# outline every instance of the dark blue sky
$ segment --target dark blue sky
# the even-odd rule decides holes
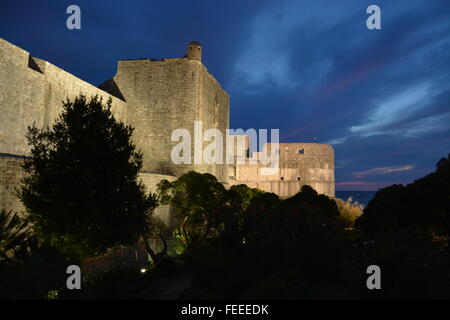
[[[450,0],[331,1],[316,0],[298,1],[291,0],[187,1],[44,1],[2,0],[0,14],[0,37],[9,41],[95,85],[113,76],[116,69],[116,61],[121,59],[182,57],[187,43],[193,40],[201,42],[203,49],[203,62],[231,96],[231,128],[280,128],[281,142],[312,142],[316,135],[319,142],[332,143],[335,149],[336,181],[338,190],[373,190],[395,183],[408,183],[434,170],[436,161],[450,152]],[[66,28],[66,8],[73,3],[81,7],[82,30],[71,31]],[[382,30],[366,29],[366,9],[371,3],[381,7]]]

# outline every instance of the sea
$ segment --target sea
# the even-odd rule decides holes
[[[365,206],[367,206],[368,202],[373,198],[376,192],[377,191],[336,191],[336,197],[342,199],[342,200],[346,200],[350,197],[355,201],[356,201]]]

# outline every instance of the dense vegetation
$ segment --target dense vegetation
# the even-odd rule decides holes
[[[444,158],[439,161],[436,171],[406,186],[396,185],[379,190],[363,212],[360,205],[321,195],[308,186],[303,186],[301,192],[287,199],[243,185],[237,185],[227,189],[212,175],[189,172],[172,182],[162,180],[155,195],[145,193],[142,185],[137,182],[137,174],[141,166],[141,157],[130,140],[132,129],[112,119],[109,102],[105,108],[97,98],[87,101],[82,95],[73,102],[66,101],[62,115],[50,131],[30,128],[28,136],[32,148],[31,157],[25,160],[26,174],[19,194],[30,214],[25,218],[8,211],[0,211],[0,298],[14,299],[33,298],[44,299],[115,299],[172,297],[184,299],[341,299],[450,298],[450,248],[450,159]],[[147,240],[144,244],[153,261],[145,275],[135,268],[126,267],[108,270],[93,276],[83,276],[83,290],[68,291],[65,287],[67,265],[126,244],[132,244],[150,232],[159,235],[165,247],[159,252],[154,251]],[[170,204],[175,212],[179,228],[170,231],[151,217],[157,202],[161,205]],[[382,290],[368,290],[366,268],[375,264],[381,268]],[[172,236],[172,255],[168,249],[166,240]]]
[[[185,293],[184,298],[246,298],[285,299],[397,298],[448,298],[450,287],[448,237],[450,165],[439,167],[436,172],[405,187],[411,194],[401,194],[396,198],[390,187],[380,190],[364,211],[353,229],[350,216],[356,219],[355,208],[316,193],[311,187],[304,186],[299,194],[287,199],[281,199],[276,195],[249,188],[244,185],[234,186],[227,191],[210,175],[191,172],[172,183],[164,182],[160,185],[161,198],[177,207],[182,221],[179,240],[186,242],[184,256],[193,277],[193,286]],[[382,269],[382,290],[368,290],[366,286],[366,268],[374,263]],[[411,222],[405,216],[405,207],[410,209]],[[426,198],[428,205],[421,203]]]
[[[136,181],[142,166],[142,154],[136,150],[131,140],[133,129],[114,119],[111,110],[111,100],[104,105],[97,96],[88,100],[81,94],[72,101],[63,102],[63,112],[51,128],[38,129],[35,125],[28,129],[27,137],[31,150],[30,156],[24,159],[23,167],[25,172],[18,195],[27,210],[26,218],[11,212],[2,211],[0,215],[0,297],[13,298],[45,298],[49,294],[55,298],[55,293],[64,289],[67,265],[78,264],[86,258],[99,255],[122,245],[131,245],[154,228],[151,213],[157,202],[153,194],[147,194],[142,184]]]

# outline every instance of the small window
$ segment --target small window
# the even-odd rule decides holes
[[[297,180],[300,181],[300,177],[297,177]]]
[[[304,149],[298,149],[297,153],[300,154],[304,154]]]
[[[284,177],[281,177],[281,180],[284,180]]]

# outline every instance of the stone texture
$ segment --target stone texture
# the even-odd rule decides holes
[[[194,121],[198,120],[203,122],[203,130],[218,128],[224,132],[229,124],[229,98],[227,94],[199,61],[181,58],[157,61],[146,59],[119,61],[116,76],[99,87],[114,94],[111,84],[115,83],[127,104],[127,119],[129,124],[135,128],[133,139],[144,155],[143,171],[150,173],[180,175],[191,170],[213,173],[221,181],[226,181],[226,171],[221,165],[191,164],[175,165],[171,160],[171,150],[179,141],[171,142],[171,134],[175,129],[186,128],[194,139]],[[194,151],[192,147],[190,158],[194,159]]]
[[[283,197],[289,197],[300,191],[303,185],[309,185],[314,188],[317,192],[331,196],[335,196],[334,165],[334,153],[333,149],[330,145],[314,143],[279,143],[279,170],[277,174],[269,175],[261,175],[261,168],[268,167],[258,162],[255,164],[251,164],[248,159],[247,163],[235,165],[235,177],[229,181],[229,185],[246,184],[251,187],[261,189],[269,192],[273,192]],[[262,152],[271,152],[271,146],[269,143]]]
[[[98,94],[105,102],[111,95],[57,67],[43,60],[31,57],[29,53],[0,38],[0,152],[21,155],[28,155],[29,149],[25,136],[27,127],[35,123],[38,127],[50,126],[54,121],[61,111],[63,99],[74,97],[82,93],[89,97]],[[117,119],[125,122],[126,102],[113,97],[113,111]],[[35,70],[37,65],[40,71]]]
[[[0,210],[4,209],[9,210],[14,210],[20,214],[24,214],[25,210],[21,202],[17,197],[16,193],[22,177],[23,172],[21,166],[22,161],[23,163],[23,158],[8,154],[0,153]]]

